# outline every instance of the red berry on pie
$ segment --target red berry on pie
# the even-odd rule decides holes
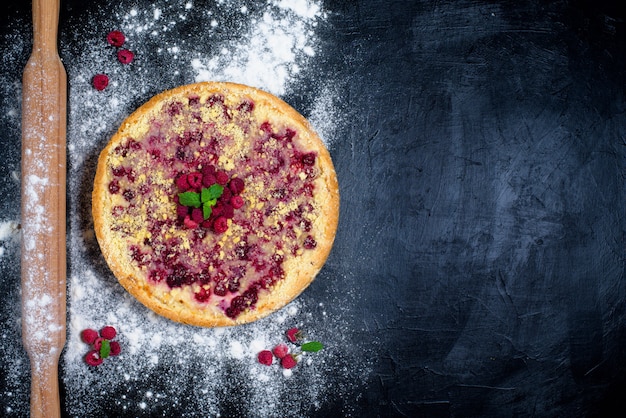
[[[180,174],[176,179],[176,184],[180,191],[183,192],[188,191],[191,186],[190,185],[188,181],[188,176],[185,174]]]
[[[229,188],[232,194],[234,195],[238,195],[242,193],[244,189],[244,182],[241,178],[235,177],[230,180],[229,184]]]
[[[228,174],[223,171],[217,171],[215,175],[216,179],[216,182],[221,185],[225,185],[227,184],[229,179]]]
[[[100,337],[98,337],[94,340],[93,344],[93,348],[96,350],[100,350],[100,349],[102,345],[103,340],[104,342],[104,338]]]
[[[218,234],[225,233],[228,228],[228,222],[227,218],[223,216],[219,216],[214,220],[213,225],[213,230]]]
[[[240,208],[245,204],[244,200],[241,196],[237,195],[230,197],[230,202],[231,206],[235,209],[239,209]]]
[[[192,172],[187,175],[187,181],[190,187],[196,189],[200,189],[202,186],[202,174],[199,172]]]

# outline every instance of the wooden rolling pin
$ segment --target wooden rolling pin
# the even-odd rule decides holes
[[[32,0],[33,24],[33,50],[24,70],[22,100],[21,221],[21,239],[22,339],[31,363],[31,397],[30,401],[31,417],[60,417],[60,403],[58,369],[60,354],[65,344],[66,334],[66,134],[67,85],[66,73],[58,54],[57,40],[60,0]]]

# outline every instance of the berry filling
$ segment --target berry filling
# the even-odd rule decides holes
[[[233,320],[248,309],[254,309],[261,294],[270,291],[285,275],[282,263],[318,246],[311,229],[319,211],[310,201],[315,192],[315,181],[319,175],[316,153],[301,149],[297,130],[275,121],[257,122],[254,102],[247,97],[233,101],[220,95],[206,97],[191,96],[183,100],[173,100],[163,106],[147,131],[139,137],[126,139],[111,152],[109,192],[112,200],[113,231],[127,243],[128,256],[151,284],[187,292],[197,304],[216,307]]]

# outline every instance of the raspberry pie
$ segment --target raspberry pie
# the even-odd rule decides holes
[[[183,86],[158,94],[128,117],[100,154],[94,185],[92,204],[95,231],[103,256],[121,285],[140,302],[157,313],[175,321],[200,326],[230,326],[254,321],[279,309],[299,295],[314,279],[329,255],[338,224],[339,196],[336,176],[329,152],[304,117],[283,101],[264,91],[234,83],[204,82]]]

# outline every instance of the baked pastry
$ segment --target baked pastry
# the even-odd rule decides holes
[[[279,309],[299,295],[312,281],[327,259],[333,243],[338,223],[339,201],[338,183],[329,152],[304,117],[283,101],[268,93],[245,85],[221,82],[204,82],[177,87],[157,95],[140,107],[124,121],[99,156],[92,197],[92,211],[96,236],[104,258],[121,285],[138,300],[153,311],[174,321],[200,326],[229,326],[254,321]]]

